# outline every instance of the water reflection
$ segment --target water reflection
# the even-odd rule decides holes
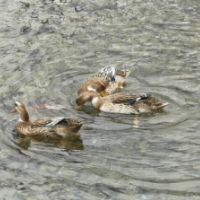
[[[16,133],[13,133],[13,137],[16,141],[15,142],[18,146],[26,150],[31,146],[31,142],[32,143],[39,145],[42,145],[56,147],[61,149],[72,150],[83,150],[84,148],[83,142],[81,138],[79,133],[76,133],[78,134],[71,136],[66,137],[68,138],[56,137],[50,137],[46,138],[37,136],[37,137],[24,136],[24,135]]]

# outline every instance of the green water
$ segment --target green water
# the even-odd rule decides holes
[[[0,0],[0,7],[0,104],[0,123],[1,127],[0,140],[0,199],[11,200],[47,200],[51,199],[76,200],[131,200],[136,199],[169,200],[200,200],[200,161],[199,106],[200,90],[199,82],[200,72],[200,37],[199,33],[200,25],[200,5],[198,1],[190,0],[152,1],[140,0],[92,0],[40,1],[36,0],[24,1],[6,1]],[[75,110],[76,89],[90,76],[106,65],[112,65],[119,69],[129,68],[132,72],[126,81],[126,85],[123,91],[131,93],[149,93],[166,102],[171,103],[162,112],[139,116],[138,123],[134,124],[134,116],[103,113],[94,110],[89,103],[80,111]],[[11,113],[15,100],[24,101],[29,107],[38,104],[60,105],[64,108],[60,110],[45,110],[29,111],[32,118],[63,116],[87,120],[80,131],[80,137],[53,141],[39,141],[17,136],[13,131],[18,116]]]

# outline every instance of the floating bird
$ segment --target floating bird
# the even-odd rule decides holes
[[[45,118],[34,120],[30,120],[29,114],[26,105],[22,102],[16,101],[15,103],[15,107],[12,111],[12,113],[17,112],[19,113],[20,117],[18,121],[15,125],[15,129],[18,133],[29,136],[60,136],[65,137],[71,134],[74,134],[78,132],[82,125],[85,121],[78,120],[74,119],[67,119],[63,117],[53,118],[55,119]]]
[[[83,93],[76,99],[76,109],[79,110],[81,106],[82,105],[86,102],[90,101],[92,103],[93,107],[101,111],[112,113],[136,114],[144,113],[148,113],[162,108],[169,104],[167,103],[163,103],[163,102],[148,94],[141,94],[137,95],[133,94],[128,94],[122,93],[111,95],[105,97],[101,97],[97,92],[92,91],[88,91]]]
[[[105,91],[108,86],[110,81],[109,82],[109,77],[107,76],[103,76],[105,77],[93,77],[89,78],[86,82],[79,87],[78,91],[78,95],[79,95],[86,91],[94,91],[99,93],[103,96],[106,96],[106,91]]]
[[[125,78],[129,76],[130,74],[130,70],[126,69],[127,70],[119,70],[117,69],[116,71],[115,67],[111,66],[107,66],[99,70],[99,72],[98,72],[94,75],[99,77],[104,76],[108,76],[110,79],[112,83],[114,81],[118,83],[119,87],[122,87],[123,89],[122,85],[124,84],[125,80]]]
[[[115,68],[110,66],[102,68],[97,74],[90,78],[84,83],[79,87],[78,91],[78,95],[86,91],[94,91],[100,93],[103,97],[107,95],[107,94],[111,94],[115,92],[117,88],[123,88],[123,85],[125,81],[125,78],[130,74],[130,70],[115,70]]]

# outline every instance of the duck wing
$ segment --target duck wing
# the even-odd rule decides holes
[[[77,133],[81,127],[84,122],[85,124],[85,121],[78,120],[74,119],[67,119],[64,117],[58,117],[60,118],[48,119],[39,119],[32,122],[30,126],[30,124],[25,124],[22,126],[18,123],[17,128],[16,126],[17,131],[24,134],[24,135],[31,136],[36,136],[49,137],[60,136],[64,137],[68,135],[69,134]]]
[[[128,103],[135,100],[141,96],[136,94],[121,93],[117,93],[119,94],[108,95],[110,96],[103,97],[103,99],[108,100],[109,100],[113,103],[118,103],[116,104],[123,103]]]
[[[56,118],[51,119],[51,121],[45,125],[47,126],[45,127],[52,127],[62,122],[66,122],[66,121],[65,117],[60,117]]]
[[[114,77],[115,75],[115,67],[111,66],[107,66],[103,68],[99,70],[100,71],[96,74],[99,76],[105,76]]]
[[[32,123],[17,122],[15,126],[15,129],[18,133],[29,136],[42,136],[55,135],[55,131],[51,128],[53,127],[45,127],[45,125],[40,123],[30,124]],[[41,120],[35,120],[39,122]]]
[[[82,120],[72,119],[67,119],[63,117],[59,117],[59,118],[52,119],[52,121],[45,126],[48,127],[54,127],[55,125],[55,128],[58,124],[59,127],[62,126],[66,128],[66,129],[73,130],[78,128],[78,130],[80,129],[83,123],[84,123],[86,122]]]
[[[41,118],[43,119],[39,119],[31,121],[31,127],[34,128],[44,127],[48,124],[52,122],[52,119],[46,118]]]
[[[154,110],[161,109],[168,105],[168,103],[165,103],[158,99],[150,95],[145,96],[145,93],[143,97],[142,95],[141,98],[137,100],[133,103],[133,107],[137,109],[142,113],[143,112],[150,112]]]
[[[56,133],[56,134],[60,135],[64,135],[72,133],[73,135],[73,133],[77,133],[80,129],[83,123],[84,123],[86,122],[82,120],[72,119],[67,119],[66,118],[56,121],[55,119],[55,126],[52,127]],[[51,122],[50,125],[52,124]]]
[[[159,106],[163,105],[163,102],[156,98],[152,96],[150,96],[146,98],[142,98],[140,101],[150,106]]]
[[[99,92],[104,91],[109,84],[109,78],[104,76],[105,77],[93,77],[89,78],[86,82],[81,85],[78,90],[78,95],[79,95],[85,91],[95,91],[99,93]]]

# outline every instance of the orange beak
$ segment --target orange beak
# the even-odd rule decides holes
[[[107,96],[105,89],[104,91],[101,91],[101,96],[103,97]]]
[[[16,108],[15,108],[10,112],[12,113],[17,112]]]

